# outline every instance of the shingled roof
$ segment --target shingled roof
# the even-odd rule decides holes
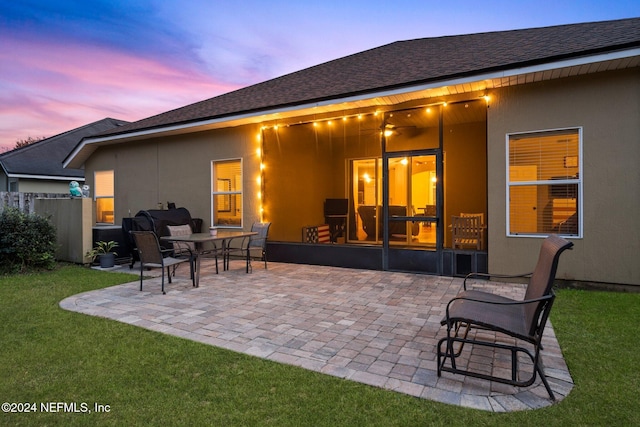
[[[486,73],[553,62],[633,48],[640,46],[640,18],[619,20],[462,35],[400,41],[331,61],[138,121],[103,134],[108,136],[246,114],[259,113],[263,111],[377,92]]]
[[[75,146],[84,138],[117,128],[130,122],[106,118],[46,139],[13,150],[0,155],[0,164],[8,176],[24,176],[44,178],[84,178],[84,169],[64,169],[62,162]]]

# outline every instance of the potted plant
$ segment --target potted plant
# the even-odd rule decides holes
[[[91,258],[92,262],[95,262],[96,258],[99,258],[100,268],[109,268],[115,266],[115,257],[118,253],[112,250],[119,245],[114,241],[105,242],[107,241],[97,241],[95,247],[86,253],[86,257]]]

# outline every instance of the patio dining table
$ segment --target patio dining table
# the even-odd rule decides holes
[[[187,242],[194,243],[196,252],[195,265],[194,286],[199,287],[201,257],[206,250],[204,243],[208,242],[221,242],[221,246],[223,257],[223,268],[227,269],[224,260],[232,240],[257,235],[257,232],[247,231],[218,230],[215,236],[208,233],[194,233],[187,235],[163,236],[159,239],[169,242]]]

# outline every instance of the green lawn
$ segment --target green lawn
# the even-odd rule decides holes
[[[0,425],[136,425],[305,426],[546,425],[586,425],[623,426],[640,425],[640,351],[638,328],[640,321],[640,294],[560,290],[552,315],[552,321],[576,385],[571,394],[558,404],[540,410],[503,414],[490,413],[440,404],[220,349],[105,319],[64,311],[57,304],[67,296],[137,279],[134,275],[106,273],[75,266],[63,266],[54,272],[0,278],[0,402],[37,403],[37,413],[0,413]],[[55,402],[76,403],[78,411],[91,410],[85,413],[42,413],[41,402],[60,409]],[[94,404],[104,405],[108,412],[96,413]]]

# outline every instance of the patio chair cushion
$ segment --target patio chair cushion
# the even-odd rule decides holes
[[[192,256],[195,252],[195,244],[192,242],[173,242],[174,254],[175,256],[186,255]],[[192,230],[190,226],[186,224],[182,225],[173,226],[167,225],[167,229],[170,236],[187,236],[192,234]]]
[[[490,302],[507,303],[512,303],[517,301],[502,296],[481,291],[473,290],[461,291],[456,297],[462,298],[452,302],[449,308],[449,319],[455,319],[460,322],[467,323],[472,323],[479,326],[489,328],[513,336],[530,341],[531,337],[528,330],[526,320],[525,309],[526,305],[521,304],[505,305],[498,306],[493,309],[487,307],[487,305],[473,300]],[[441,324],[446,325],[447,319],[442,320]]]

